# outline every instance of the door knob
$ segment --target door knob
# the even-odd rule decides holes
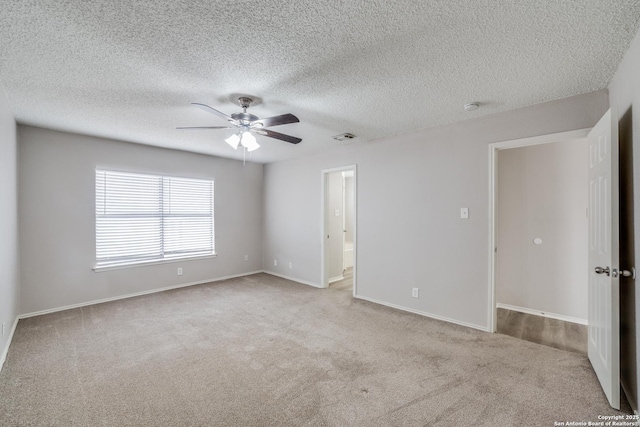
[[[636,277],[636,272],[634,267],[630,267],[632,268],[629,270],[621,270],[620,272],[623,277],[630,277],[633,279],[637,278]]]
[[[605,274],[608,276],[610,275],[610,271],[609,267],[601,268],[603,267],[595,267],[595,273],[598,274]]]

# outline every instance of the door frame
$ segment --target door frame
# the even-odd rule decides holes
[[[489,265],[488,272],[488,304],[487,331],[495,333],[497,329],[497,314],[495,286],[496,264],[496,245],[497,241],[496,236],[497,228],[496,219],[498,164],[498,151],[557,142],[562,142],[579,139],[586,139],[592,127],[582,129],[551,134],[494,143],[489,144],[489,217],[489,245],[488,249],[489,257],[488,261]]]
[[[342,188],[342,227],[343,231],[342,236],[342,269],[343,273],[346,269],[345,264],[345,254],[346,232],[347,225],[346,210],[346,178],[344,172],[342,172],[342,180],[341,184]]]
[[[322,169],[321,174],[321,228],[321,288],[329,288],[328,277],[326,270],[326,258],[325,254],[326,246],[326,239],[325,239],[327,223],[326,212],[327,178],[330,173],[338,172],[353,171],[353,262],[353,296],[357,296],[357,199],[357,165],[353,164],[327,169]]]

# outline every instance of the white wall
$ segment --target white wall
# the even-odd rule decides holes
[[[496,299],[498,303],[569,317],[586,322],[588,315],[588,277],[587,273],[588,223],[586,213],[588,202],[588,147],[585,139],[502,150],[498,151],[497,213]],[[542,244],[534,244],[534,238],[541,238]]]
[[[18,126],[20,243],[21,265],[21,314],[29,313],[171,286],[262,270],[262,165],[242,162],[189,153],[24,126]],[[217,257],[163,264],[96,272],[91,270],[95,262],[95,167],[103,167],[127,171],[157,173],[199,178],[213,178],[215,182],[215,217]],[[176,276],[176,267],[184,267],[184,276]],[[244,261],[244,254],[249,255],[249,262]]]
[[[345,196],[344,198],[345,202],[344,211],[346,231],[345,234],[345,242],[353,243],[354,239],[353,228],[354,230],[354,178],[351,176],[347,176],[344,178],[345,186]]]
[[[294,277],[303,282],[319,285],[321,278],[320,252],[321,244],[321,170],[353,164],[358,166],[357,225],[357,292],[360,297],[482,328],[488,327],[488,143],[592,127],[608,108],[607,91],[592,93],[415,132],[363,143],[353,143],[325,152],[298,159],[265,165],[264,188],[264,261],[278,256],[293,262],[294,269],[288,272],[265,262],[265,268]],[[462,221],[458,215],[462,206],[470,208],[470,218]],[[419,300],[411,297],[411,287],[421,288]]]
[[[640,268],[640,250],[635,249],[640,246],[640,81],[640,31],[632,43],[609,86],[610,105],[617,109],[619,117],[620,151],[620,201],[621,223],[620,233],[621,253],[621,268],[627,269],[631,267]],[[638,367],[640,360],[638,352],[640,345],[639,329],[640,315],[637,310],[640,305],[640,294],[634,287],[638,284],[629,278],[621,278],[620,287],[621,322],[620,326],[621,364],[621,379],[625,393],[634,409],[638,410],[638,385],[640,381]]]
[[[0,335],[0,370],[7,350],[10,333],[19,312],[19,291],[18,242],[17,231],[18,227],[17,204],[17,153],[16,124],[10,109],[3,89],[0,86],[0,326],[4,324],[4,336]]]

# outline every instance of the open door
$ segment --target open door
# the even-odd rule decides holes
[[[357,296],[357,214],[356,210],[357,192],[357,165],[350,165],[335,168],[322,170],[322,190],[321,213],[322,217],[321,254],[321,288],[329,288],[329,283],[338,280],[343,280],[344,260],[345,253],[344,249],[345,227],[343,219],[345,211],[343,176],[348,173],[352,178],[351,191],[347,197],[350,201],[350,227],[346,227],[352,238],[352,280],[351,278],[353,296]]]
[[[611,108],[600,120],[588,135],[589,147],[589,226],[588,341],[588,357],[607,397],[611,406],[620,409],[619,324],[619,249],[618,178],[618,137],[617,114]]]

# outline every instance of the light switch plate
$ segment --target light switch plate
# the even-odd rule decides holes
[[[461,208],[460,211],[460,218],[463,219],[468,219],[469,217],[469,209],[467,208]]]

